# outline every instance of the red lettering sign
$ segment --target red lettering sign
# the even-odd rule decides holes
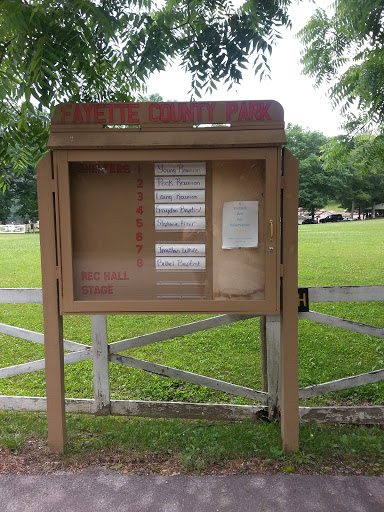
[[[81,280],[100,280],[100,272],[90,272],[82,271],[81,274]]]
[[[113,294],[113,286],[109,285],[107,286],[83,286],[81,287],[81,291],[82,295],[98,295]]]
[[[129,280],[129,278],[126,271],[120,271],[116,272],[114,271],[112,272],[104,272],[104,281],[121,280]]]
[[[78,122],[82,123],[83,121],[81,110],[79,105],[75,105],[75,108],[73,117],[73,121],[74,123]]]
[[[273,119],[283,121],[283,114],[281,106],[270,108],[274,102],[254,101],[202,102],[174,102],[130,103],[116,104],[112,103],[100,104],[70,104],[58,107],[59,116],[55,116],[53,123],[70,124],[107,124],[111,125],[126,124],[140,125],[142,123],[159,123],[167,125],[169,123],[184,123],[191,124],[215,123],[219,124],[224,123],[268,121]]]
[[[137,124],[141,123],[140,122],[140,118],[139,120],[137,109],[139,108],[139,105],[137,104],[129,104],[128,107],[128,123]]]
[[[94,108],[94,121],[97,123],[106,123],[106,121],[105,117],[101,117],[104,116],[104,112],[100,110],[103,108],[103,105],[95,105]]]
[[[227,103],[226,112],[226,120],[227,122],[231,121],[231,115],[237,112],[238,108],[238,106],[236,102],[229,102]]]
[[[89,123],[91,122],[91,118],[90,116],[91,112],[93,109],[93,105],[88,105],[84,104],[83,107],[86,114],[86,122]]]

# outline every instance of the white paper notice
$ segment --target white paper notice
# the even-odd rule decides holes
[[[155,190],[168,190],[172,189],[179,190],[187,189],[205,190],[205,176],[187,177],[170,177],[166,176],[160,177],[155,176]]]
[[[165,270],[178,271],[191,270],[195,271],[200,270],[206,270],[206,257],[156,257],[156,270]]]
[[[205,204],[199,204],[201,203],[193,204],[192,203],[186,204],[155,204],[155,216],[201,216],[205,215]]]
[[[205,230],[205,217],[155,217],[155,231],[170,231],[201,230]]]
[[[223,206],[222,244],[222,249],[245,248],[254,248],[258,246],[258,201],[233,201],[231,202],[225,202]]]
[[[205,190],[180,190],[176,191],[162,190],[155,190],[155,203],[205,203]]]
[[[205,244],[186,244],[178,243],[170,244],[164,243],[159,243],[155,245],[156,256],[195,256],[205,256]]]
[[[155,176],[166,175],[174,175],[178,176],[187,175],[206,175],[206,162],[194,162],[192,163],[155,163]]]

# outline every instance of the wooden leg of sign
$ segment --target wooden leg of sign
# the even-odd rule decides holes
[[[43,306],[44,326],[45,365],[46,377],[47,411],[48,433],[48,446],[51,451],[58,453],[64,453],[66,438],[65,410],[64,371],[63,340],[63,328],[62,317],[59,313],[56,240],[55,209],[55,190],[52,169],[51,153],[42,159],[37,168],[38,198],[42,271]]]
[[[280,395],[281,417],[281,429],[283,449],[287,452],[299,450],[299,424],[298,401],[298,307],[297,302],[298,270],[297,258],[298,232],[298,183],[299,175],[298,162],[288,151],[284,150],[284,173],[282,227],[282,254],[283,272],[281,294],[281,336]]]

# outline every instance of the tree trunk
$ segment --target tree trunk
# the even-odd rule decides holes
[[[353,220],[354,211],[355,207],[355,205],[354,201],[352,201],[351,210],[351,220]],[[360,215],[359,216],[360,218]]]

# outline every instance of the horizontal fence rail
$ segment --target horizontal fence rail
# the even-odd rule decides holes
[[[244,420],[256,422],[267,419],[268,415],[268,406],[254,406],[223,404],[201,404],[182,402],[160,402],[129,400],[111,400],[110,414],[118,416],[164,418],[164,417],[175,418],[233,421]],[[332,406],[330,407],[299,407],[300,421],[305,424],[311,423],[326,424],[375,424],[384,425],[383,406]],[[46,397],[14,396],[0,395],[0,410],[24,412],[46,412]],[[97,414],[94,399],[81,399],[65,398],[66,413],[73,414]]]
[[[219,404],[176,402],[164,402],[129,400],[111,400],[111,415],[134,417],[175,418],[235,421],[241,420],[258,421],[267,417],[267,406],[251,406],[231,404]],[[47,402],[46,397],[12,396],[0,395],[0,410],[26,412],[47,412]],[[81,399],[65,398],[66,413],[79,414],[93,414],[98,413],[93,399]]]
[[[272,416],[270,410],[278,407],[279,395],[279,346],[280,316],[266,316],[266,333],[268,352],[268,392],[253,389],[185,371],[119,354],[128,350],[253,318],[258,315],[220,315],[203,320],[123,340],[108,344],[106,315],[91,316],[92,346],[64,339],[64,349],[70,352],[64,355],[64,364],[92,359],[94,368],[94,399],[65,399],[66,413],[104,414],[153,417],[178,417],[198,419],[241,420],[258,421]],[[141,369],[150,373],[189,382],[266,404],[260,405],[204,404],[127,400],[110,400],[108,362]],[[331,423],[384,424],[384,406],[346,406],[342,407],[299,407],[300,421],[304,423]],[[355,302],[384,301],[384,286],[372,286],[308,287],[308,303],[335,302]],[[367,373],[300,388],[299,397],[304,399],[384,380],[384,368]],[[384,328],[310,311],[299,313],[299,318],[384,339]],[[0,396],[0,410],[46,412],[46,397]],[[42,304],[42,290],[38,288],[32,289],[11,289],[0,289],[0,303],[23,304]],[[44,344],[44,334],[0,323],[0,333],[37,343]],[[45,360],[43,359],[0,369],[0,378],[4,378],[45,369]]]
[[[359,302],[382,301],[384,300],[384,285],[369,285],[365,286],[341,286],[319,287],[309,287],[308,290],[309,302],[317,303],[326,302]]]
[[[0,303],[26,304],[43,304],[42,292],[42,288],[29,288],[25,289],[21,288],[0,288]]]

